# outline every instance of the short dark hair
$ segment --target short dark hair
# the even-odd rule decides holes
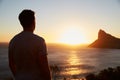
[[[23,27],[23,28],[28,27],[34,22],[35,18],[34,13],[35,15],[34,11],[26,9],[22,11],[19,15],[19,19],[20,23]]]

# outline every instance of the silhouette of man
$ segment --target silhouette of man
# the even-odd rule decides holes
[[[23,30],[23,31],[15,36],[10,42],[9,45],[9,65],[12,72],[15,78],[15,80],[51,80],[50,70],[49,69],[47,57],[47,53],[45,41],[43,38],[38,36],[33,33],[35,28],[35,18],[34,14],[36,14],[31,10],[26,10],[28,9],[24,10],[19,14],[19,19],[21,26],[22,24]]]

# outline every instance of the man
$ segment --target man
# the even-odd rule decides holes
[[[49,70],[47,57],[47,53],[46,46],[45,42],[43,38],[38,36],[33,33],[35,28],[35,19],[34,12],[31,10],[23,10],[19,15],[19,19],[21,26],[22,24],[23,30],[23,31],[15,36],[10,42],[9,45],[9,65],[12,72],[15,78],[15,80],[51,80],[50,70]]]

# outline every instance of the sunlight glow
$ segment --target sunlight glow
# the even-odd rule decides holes
[[[78,57],[75,53],[77,52],[75,51],[71,51],[69,55],[69,57],[68,61],[70,65],[79,65],[79,62]]]
[[[64,32],[63,33],[59,41],[60,42],[66,44],[74,45],[86,43],[86,41],[85,37],[78,29],[74,28],[70,28],[68,29]]]
[[[68,64],[72,66],[73,67],[69,67],[67,70],[67,74],[74,75],[76,75],[82,73],[84,71],[82,69],[78,69],[80,68],[75,66],[80,65],[79,62],[81,62],[79,58],[78,60],[78,56],[74,53],[76,53],[76,51],[71,51],[69,55],[68,62],[70,63]]]

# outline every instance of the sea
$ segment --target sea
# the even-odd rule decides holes
[[[91,73],[97,73],[101,70],[105,69],[109,67],[113,67],[120,66],[120,49],[108,49],[92,48],[85,46],[71,46],[59,44],[47,44],[48,56],[48,61],[49,63],[52,76],[52,80],[79,80],[87,75]],[[7,44],[1,45],[0,43],[0,80],[12,80],[12,74],[8,65],[8,46]]]

